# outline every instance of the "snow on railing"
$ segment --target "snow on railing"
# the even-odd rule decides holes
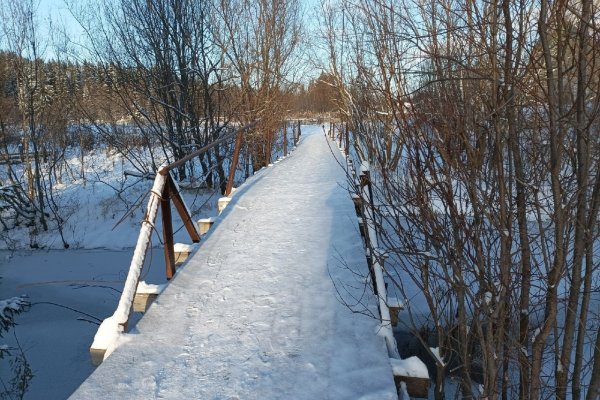
[[[140,274],[143,267],[147,249],[150,245],[150,241],[162,195],[166,180],[165,175],[161,174],[159,168],[159,173],[156,177],[152,188],[150,192],[150,198],[147,211],[144,219],[142,225],[123,291],[115,313],[113,315],[122,331],[126,331],[130,313],[132,308],[133,300],[139,280]]]
[[[133,308],[133,303],[147,251],[150,245],[150,241],[159,207],[163,199],[163,195],[167,180],[171,178],[170,174],[162,173],[166,166],[162,166],[156,175],[150,194],[147,210],[143,221],[122,293],[117,307],[113,315],[102,322],[95,336],[90,349],[93,364],[98,365],[109,355],[120,335],[127,332],[129,319]]]
[[[379,310],[382,323],[381,328],[381,333],[385,339],[388,351],[390,357],[399,359],[400,357],[392,328],[390,312],[388,306],[387,291],[385,285],[383,271],[381,264],[381,254],[379,254],[379,250],[376,230],[374,222],[373,201],[372,189],[370,183],[370,174],[368,162],[361,163],[361,173],[360,184],[364,216],[363,220],[366,226],[367,233],[366,237],[369,242],[368,248],[371,249],[371,266],[374,277],[374,284],[379,303]]]

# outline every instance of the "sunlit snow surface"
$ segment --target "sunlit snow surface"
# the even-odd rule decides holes
[[[240,187],[193,257],[177,274],[137,326],[137,335],[113,352],[75,393],[73,399],[389,399],[396,398],[391,367],[383,339],[377,335],[377,320],[362,313],[353,313],[340,299],[354,305],[356,311],[376,313],[374,300],[364,286],[367,267],[359,236],[352,202],[346,190],[344,171],[333,157],[320,127],[303,128],[301,144],[292,156],[260,172]]]

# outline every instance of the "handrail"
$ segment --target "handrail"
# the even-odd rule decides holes
[[[361,165],[360,193],[362,200],[363,208],[362,210],[367,232],[366,236],[371,253],[371,265],[375,282],[373,282],[374,288],[378,298],[380,315],[382,323],[381,329],[387,346],[389,356],[392,358],[400,358],[395,338],[392,331],[390,311],[388,305],[387,291],[385,286],[383,270],[381,263],[381,254],[378,254],[379,250],[376,229],[374,225],[374,214],[373,209],[374,201],[371,183],[370,168],[368,163],[363,161]]]
[[[362,160],[360,168],[360,174],[358,182],[355,182],[357,191],[357,195],[360,199],[360,209],[361,217],[365,225],[365,244],[369,253],[371,278],[374,292],[377,297],[382,336],[384,337],[389,356],[392,358],[400,358],[399,353],[391,324],[391,317],[388,302],[386,286],[384,280],[384,270],[377,237],[377,233],[375,224],[374,201],[370,171],[370,166],[367,161]],[[329,132],[325,134],[336,144],[335,127],[331,122]],[[348,147],[344,156],[349,160]],[[340,150],[341,148],[342,140],[340,131]],[[350,139],[346,138],[346,145],[347,147]],[[347,127],[345,134],[348,135]]]
[[[147,250],[150,244],[150,239],[158,211],[162,198],[162,193],[167,181],[166,176],[159,172],[164,168],[160,167],[152,188],[150,192],[150,197],[147,210],[142,225],[130,267],[118,305],[113,315],[118,325],[122,327],[123,332],[127,331],[127,325],[133,304],[133,300],[139,281],[140,274],[143,266]]]
[[[259,121],[254,121],[234,131],[223,136],[211,143],[201,148],[174,162],[163,167],[158,172],[164,175],[168,172],[184,164],[188,161],[206,152],[216,146],[234,137],[240,133],[249,129],[253,128]]]
[[[168,186],[168,182],[171,178],[170,173],[162,174],[162,166],[155,177],[150,194],[148,205],[140,231],[123,289],[116,309],[112,316],[102,320],[90,349],[93,365],[99,365],[105,357],[110,354],[120,334],[128,331],[128,323],[133,307],[134,299],[147,251],[150,245],[150,240],[159,207],[163,201],[164,188]],[[166,253],[173,250],[165,246]]]

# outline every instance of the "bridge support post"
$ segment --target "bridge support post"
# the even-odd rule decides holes
[[[283,145],[284,157],[287,157],[288,153],[288,147],[287,128],[287,121],[284,121],[283,128]]]
[[[345,151],[346,157],[349,157],[349,133],[348,122],[346,122],[345,125]]]
[[[175,265],[174,244],[171,209],[170,203],[171,189],[168,181],[163,190],[161,201],[161,212],[163,228],[164,253],[165,257],[166,277],[169,281],[175,275]],[[171,177],[169,173],[167,180],[171,180]]]
[[[225,196],[229,196],[232,190],[235,176],[235,172],[237,168],[239,156],[240,151],[242,142],[242,131],[236,137],[232,159],[232,165],[231,163],[225,194],[224,192]]]

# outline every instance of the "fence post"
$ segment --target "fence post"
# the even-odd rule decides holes
[[[166,177],[167,181],[164,186],[161,197],[161,215],[163,227],[164,254],[165,258],[166,277],[169,281],[175,275],[175,267],[174,244],[171,207],[170,203],[171,191],[171,186],[169,182],[172,178],[170,172]]]
[[[295,146],[297,146],[300,139],[301,133],[301,120],[298,120],[297,123],[297,135],[295,139]]]
[[[349,157],[349,133],[348,122],[346,122],[345,125],[345,149],[346,157],[350,158]]]
[[[225,192],[226,197],[230,195],[232,190],[235,176],[235,172],[237,168],[239,155],[242,142],[242,132],[240,131],[236,137],[236,139],[234,147],[234,151],[232,157],[232,161],[230,167],[229,175]]]
[[[287,129],[287,121],[284,121],[283,128],[283,145],[284,157],[287,157],[288,149]]]

